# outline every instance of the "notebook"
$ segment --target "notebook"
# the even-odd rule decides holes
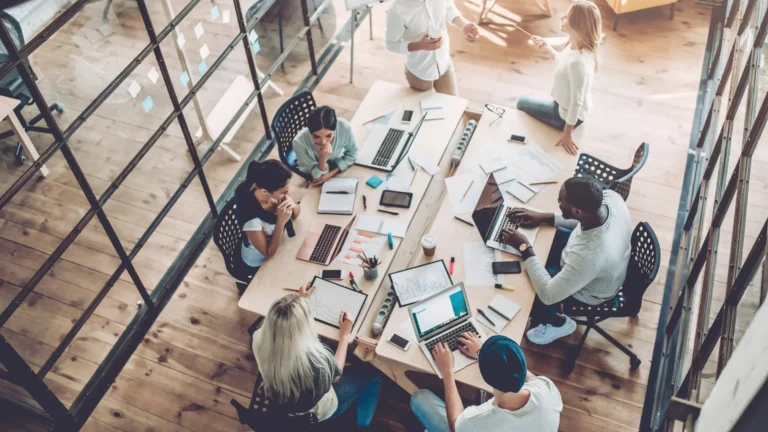
[[[438,109],[442,109],[443,107],[440,96],[435,95],[429,97],[423,98],[420,102],[422,111],[425,111]]]
[[[488,306],[482,309],[485,314],[493,321],[493,325],[481,314],[476,314],[475,319],[490,329],[497,333],[501,333],[504,328],[515,316],[521,308],[515,303],[502,294],[497,294],[492,300]]]
[[[318,214],[332,214],[349,215],[353,214],[355,203],[356,191],[359,179],[350,177],[338,177],[325,182],[322,187],[320,200],[318,206]]]

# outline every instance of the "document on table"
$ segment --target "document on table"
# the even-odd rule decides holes
[[[396,334],[411,340],[415,343],[418,343],[417,337],[410,318],[408,318],[401,323]]]
[[[455,215],[470,214],[474,211],[476,204],[485,185],[486,181],[485,177],[477,174],[469,174],[465,175],[461,175],[445,178],[446,190]]]
[[[558,174],[562,167],[560,164],[539,147],[534,144],[529,143],[516,153],[514,158],[515,162],[513,169],[516,175],[515,180],[507,186],[506,191],[523,203],[527,202],[538,192],[546,186],[544,185],[532,185],[529,183],[548,181]]]
[[[316,277],[311,284],[316,287],[308,301],[315,320],[329,325],[334,327],[339,328],[338,322],[341,312],[347,312],[353,323],[353,327],[360,314],[362,308],[367,298],[367,294],[353,290],[344,286]]]
[[[403,238],[407,230],[409,224],[409,220],[394,220],[384,219],[372,216],[362,215],[357,218],[355,229],[370,232],[382,234],[386,235],[386,234],[390,233],[395,237]]]
[[[520,308],[517,304],[502,294],[497,294],[486,308],[483,308],[483,312],[492,320],[492,323],[486,318],[479,314],[475,316],[476,319],[490,329],[497,333],[501,333],[504,328],[515,316],[519,312]]]
[[[425,156],[417,153],[411,152],[408,157],[410,161],[419,166],[430,175],[434,175],[438,172],[440,168],[436,163],[432,162]]]
[[[410,191],[412,180],[416,173],[415,171],[416,167],[411,168],[411,164],[406,161],[402,161],[392,173],[387,174],[385,188],[389,190],[405,191],[406,192]]]
[[[378,257],[383,247],[387,240],[387,236],[383,235],[354,230],[351,230],[343,247],[337,259],[342,262],[357,266],[363,262],[356,256],[364,252],[366,256],[370,258],[375,256]]]
[[[478,242],[468,242],[463,244],[464,250],[464,268],[465,272],[464,277],[466,286],[493,286],[499,282],[498,275],[494,275],[492,271],[492,263],[500,259],[498,251],[488,247],[484,243]]]

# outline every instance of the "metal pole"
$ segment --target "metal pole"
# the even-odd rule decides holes
[[[313,75],[318,76],[317,67],[311,30],[311,24],[308,11],[307,0],[300,0],[301,4],[303,19],[305,27],[307,30],[306,34],[307,38],[308,49],[309,53],[312,71]]]
[[[350,83],[353,83],[354,75],[354,62],[355,32],[357,25],[357,10],[351,10],[352,18],[350,32],[350,41],[351,45],[350,50]]]

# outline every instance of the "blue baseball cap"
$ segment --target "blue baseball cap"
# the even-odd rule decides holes
[[[482,376],[486,383],[498,390],[504,392],[519,392],[524,385],[527,373],[527,366],[525,357],[521,348],[516,342],[506,336],[494,335],[483,344],[478,354],[479,368]]]

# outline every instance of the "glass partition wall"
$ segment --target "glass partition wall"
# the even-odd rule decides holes
[[[242,173],[244,163],[270,151],[270,114],[319,71],[314,48],[336,43],[333,0],[71,0],[47,0],[47,6],[60,8],[48,22],[35,25],[34,18],[13,7],[0,12],[0,102],[6,122],[13,116],[24,137],[5,127],[0,147],[0,397],[49,416],[61,430],[76,430],[82,425],[135,348],[205,244],[233,178]],[[32,126],[24,126],[36,116],[41,119]]]
[[[731,0],[714,7],[697,111],[676,233],[677,254],[670,266],[641,427],[642,431],[694,430],[698,413],[766,294],[766,228],[768,221],[768,175],[764,169],[768,160],[768,137],[764,132],[768,111],[768,67],[765,62],[767,29],[766,0]]]

